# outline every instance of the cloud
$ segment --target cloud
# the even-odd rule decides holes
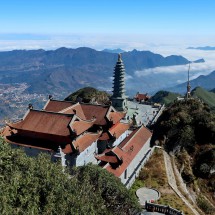
[[[126,80],[134,79],[133,78],[133,76],[126,74],[125,79]]]
[[[169,75],[173,74],[184,75],[186,74],[184,73],[188,71],[188,65],[179,65],[177,66],[166,66],[153,68],[135,71],[135,76],[140,78],[141,77],[149,76],[154,75],[169,74]],[[191,64],[190,73],[190,79],[194,79],[198,77],[200,75],[206,75],[210,73],[214,70],[215,70],[215,62],[206,62],[204,63],[193,63]],[[182,80],[177,80],[177,82],[182,82]]]

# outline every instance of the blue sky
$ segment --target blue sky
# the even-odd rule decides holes
[[[215,18],[214,12],[215,4],[215,0],[2,0],[0,8],[0,33],[23,33],[46,34],[60,34],[85,33],[140,34],[184,34],[215,34],[214,24]]]
[[[89,46],[101,48],[103,43],[105,47],[118,47],[130,49],[139,47],[156,46],[159,44],[173,44],[177,42],[180,44],[186,43],[186,45],[212,45],[215,34],[215,27],[214,29],[215,17],[214,12],[215,4],[215,0],[0,0],[0,43],[1,49],[26,48],[55,48],[59,46]]]

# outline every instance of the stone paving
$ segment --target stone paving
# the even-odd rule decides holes
[[[147,202],[152,200],[154,201],[158,200],[160,196],[159,192],[153,189],[148,188],[144,187],[139,189],[136,192],[137,197],[139,198],[139,201],[141,205],[145,205],[146,200]]]
[[[154,115],[158,112],[158,108],[155,108],[150,105],[142,104],[138,103],[140,102],[132,101],[128,101],[128,111],[126,115],[127,118],[128,116],[131,120],[133,116],[134,113],[136,117],[137,124],[143,123],[146,126],[149,122],[150,121],[154,118]]]

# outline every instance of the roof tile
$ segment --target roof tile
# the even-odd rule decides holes
[[[113,149],[113,152],[117,154],[119,156],[121,156],[123,162],[122,163],[118,168],[114,169],[112,168],[110,164],[108,164],[103,168],[105,168],[110,172],[114,174],[115,176],[120,177],[123,172],[124,172],[135,157],[147,141],[151,136],[152,134],[148,129],[143,126],[136,130],[118,146]],[[119,150],[120,148],[121,150],[121,151]]]

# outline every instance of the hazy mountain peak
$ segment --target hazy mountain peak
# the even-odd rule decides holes
[[[120,53],[127,52],[119,48],[116,49],[106,49],[102,50],[102,52],[115,53]]]

